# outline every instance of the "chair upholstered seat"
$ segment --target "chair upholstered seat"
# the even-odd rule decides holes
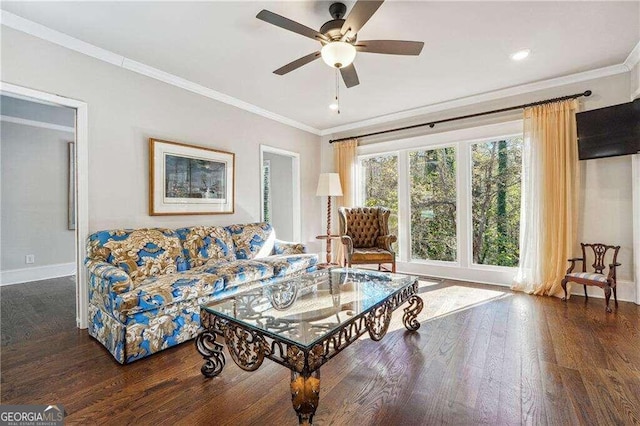
[[[574,272],[576,273],[571,273],[567,274],[567,276],[575,278],[585,279],[595,281],[604,282],[602,283],[607,282],[607,278],[605,275],[596,273],[582,272]]]
[[[353,262],[366,262],[368,261],[372,263],[385,262],[392,262],[395,255],[385,249],[374,247],[370,248],[364,248],[354,249],[354,251],[351,258]]]

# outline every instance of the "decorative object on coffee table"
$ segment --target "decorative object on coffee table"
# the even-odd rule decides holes
[[[609,303],[612,289],[613,290],[615,305],[618,307],[616,285],[616,267],[621,266],[617,261],[617,257],[620,247],[598,243],[589,244],[581,242],[582,258],[573,258],[568,260],[571,264],[564,278],[561,283],[564,293],[563,301],[567,301],[567,283],[571,281],[584,285],[585,298],[588,299],[587,289],[587,285],[593,285],[604,289],[605,294],[606,304],[606,312],[612,312]],[[586,266],[587,258],[587,248],[590,248],[593,253],[594,261],[592,265],[594,272],[587,272]],[[605,267],[605,258],[609,250],[612,250],[613,254],[607,275],[604,274]],[[582,262],[582,272],[573,272],[575,265],[578,261]]]
[[[327,231],[326,235],[316,237],[319,239],[326,239],[327,243],[326,256],[326,264],[332,264],[331,247],[331,241],[333,236],[331,233],[331,196],[342,196],[343,194],[340,182],[340,178],[338,173],[322,173],[319,178],[316,195],[319,196],[327,196]]]
[[[222,343],[215,342],[217,338],[226,345],[232,359],[244,371],[253,371],[259,368],[265,357],[291,370],[290,388],[293,406],[301,424],[311,424],[319,403],[320,383],[320,367],[367,332],[373,341],[380,341],[387,333],[393,311],[409,301],[404,309],[403,322],[408,331],[416,331],[420,326],[417,317],[423,307],[423,301],[418,295],[418,282],[415,277],[370,271],[335,268],[300,275],[241,293],[216,303],[202,305],[200,317],[203,330],[196,339],[196,347],[205,360],[200,372],[207,377],[214,377],[220,374],[225,364]]]
[[[214,149],[154,139],[149,140],[149,215],[192,215],[215,214],[230,214],[234,212],[234,184],[235,154]]]

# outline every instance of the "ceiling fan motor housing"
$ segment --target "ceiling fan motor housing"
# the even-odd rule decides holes
[[[323,24],[319,32],[325,35],[333,41],[342,39],[341,29],[345,21],[343,18],[345,16],[347,8],[343,3],[335,2],[329,8],[329,12],[334,19]],[[356,41],[356,35],[345,40],[352,43]]]

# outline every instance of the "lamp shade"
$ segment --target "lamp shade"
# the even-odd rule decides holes
[[[316,195],[319,196],[342,196],[343,194],[341,186],[339,174],[337,173],[322,173],[319,178]]]

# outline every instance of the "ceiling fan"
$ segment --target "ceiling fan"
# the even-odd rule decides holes
[[[312,53],[296,60],[274,71],[278,75],[284,75],[305,65],[321,57],[329,66],[339,69],[345,84],[349,88],[359,84],[358,76],[353,63],[357,52],[403,55],[419,55],[425,43],[415,41],[381,40],[357,41],[357,34],[382,4],[384,0],[380,1],[358,0],[345,20],[346,7],[343,3],[335,2],[328,9],[333,18],[322,25],[319,31],[313,29],[267,10],[263,10],[257,14],[257,18],[271,24],[313,39],[323,44],[321,50]]]

